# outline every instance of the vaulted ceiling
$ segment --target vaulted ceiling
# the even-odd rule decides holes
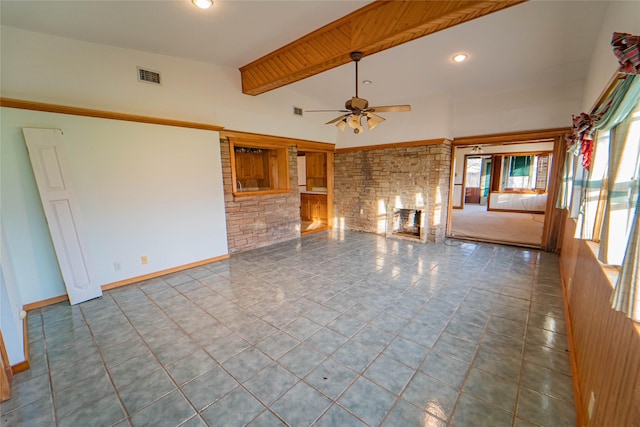
[[[217,0],[210,10],[198,10],[187,0],[159,1],[71,1],[61,0],[29,1],[1,0],[0,5],[0,24],[63,37],[183,58],[241,69],[245,77],[244,92],[256,94],[287,84],[286,88],[316,102],[303,108],[341,108],[345,100],[354,95],[353,65],[349,64],[348,52],[358,49],[367,53],[360,66],[360,81],[367,79],[374,83],[360,88],[363,96],[375,99],[374,104],[412,103],[443,93],[455,99],[482,94],[581,81],[585,78],[594,44],[606,9],[607,1],[537,1],[485,2],[481,1],[377,2],[372,5],[368,1]],[[451,56],[458,51],[467,53],[470,60],[461,64],[452,63]],[[331,23],[354,12],[359,19],[345,18],[340,26]],[[323,28],[342,34],[329,34]]]

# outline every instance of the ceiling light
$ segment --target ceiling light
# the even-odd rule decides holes
[[[383,117],[371,113],[367,113],[367,126],[370,131],[385,120]]]
[[[355,129],[359,127],[360,127],[360,116],[355,114],[353,115],[351,115],[348,120],[348,124],[351,128]]]
[[[336,127],[342,131],[344,131],[346,127],[347,123],[347,119],[346,118],[336,123]]]
[[[481,146],[477,145],[472,147],[471,152],[473,154],[479,154],[483,153],[483,150]]]
[[[363,83],[365,85],[371,85],[372,83],[372,81],[370,80],[363,80],[362,84]]]
[[[192,3],[199,8],[203,9],[207,9],[211,7],[213,4],[213,0],[192,0]]]
[[[466,61],[468,59],[468,55],[464,53],[459,53],[455,55],[452,58],[453,61],[459,63]]]

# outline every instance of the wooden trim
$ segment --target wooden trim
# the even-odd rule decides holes
[[[560,241],[562,236],[561,232],[564,222],[563,210],[556,208],[556,201],[559,189],[562,184],[566,149],[563,136],[557,136],[554,141],[554,150],[551,156],[551,168],[548,172],[547,193],[547,202],[544,221],[542,239],[542,248],[546,251],[557,252],[560,246]]]
[[[349,53],[353,51],[361,51],[367,56],[410,41],[521,3],[527,0],[460,0],[435,2],[415,1],[375,1],[292,42],[259,58],[240,68],[243,94],[257,95],[289,84],[351,62]]]
[[[582,403],[579,379],[580,377],[578,367],[576,352],[576,348],[569,306],[569,298],[565,279],[566,275],[562,261],[560,264],[560,275],[563,298],[563,305],[565,320],[565,326],[567,334],[567,338],[569,349],[569,356],[574,399],[574,404],[576,415],[576,425],[580,427],[587,425],[585,418],[586,411]]]
[[[622,81],[626,79],[630,75],[616,71],[613,75],[609,80],[605,88],[598,97],[589,111],[592,113],[596,111],[605,100],[617,86]]]
[[[422,146],[443,144],[448,142],[451,143],[451,140],[444,138],[439,138],[437,139],[423,140],[403,142],[374,145],[340,148],[335,149],[336,153],[347,153],[363,151],[380,150],[386,149],[401,148]]]
[[[241,198],[241,197],[258,196],[262,196],[278,194],[286,194],[291,192],[291,189],[284,189],[280,190],[273,190],[251,191],[247,191],[241,192],[235,191],[232,193],[234,197]]]
[[[493,144],[516,143],[524,143],[547,142],[558,136],[563,136],[571,132],[571,128],[556,128],[541,130],[536,130],[517,132],[504,133],[454,138],[453,142],[453,146]]]
[[[545,214],[545,211],[539,211],[519,210],[501,209],[491,208],[487,207],[487,211],[498,212],[522,213],[535,214]]]
[[[327,230],[331,228],[331,226],[330,225],[326,225],[326,226],[308,230],[302,231],[301,234],[302,235],[312,234],[313,233]]]
[[[146,280],[162,276],[202,265],[227,259],[230,257],[229,254],[219,256],[179,266],[140,276],[138,276],[120,281],[107,284],[100,286],[104,291]]]
[[[104,291],[146,280],[166,275],[172,273],[195,267],[214,262],[230,258],[229,254],[219,256],[207,259],[159,271],[152,273],[102,285],[101,288]],[[26,311],[30,311],[39,308],[51,305],[68,300],[68,295],[62,295],[60,296],[24,305],[23,308]]]
[[[22,319],[23,329],[23,344],[24,362],[20,362],[22,363],[26,362],[26,368],[23,370],[29,369],[30,352],[29,341],[28,326],[27,315]],[[20,372],[22,371],[17,371]]]
[[[310,151],[315,152],[331,152],[331,153],[335,152],[335,144],[326,143],[309,141],[300,141],[297,145],[299,151],[303,151],[308,152]]]
[[[30,370],[30,364],[28,360],[26,360],[11,366],[12,372],[14,375],[28,370],[29,368]]]
[[[456,147],[452,146],[451,152],[450,165],[449,192],[449,202],[447,208],[447,215],[445,229],[445,237],[448,237],[451,232],[453,209],[460,209],[461,207],[454,206],[453,200],[455,184],[455,163]]]
[[[327,182],[327,216],[328,228],[332,228],[334,225],[334,159],[334,152],[326,152]]]
[[[461,236],[453,234],[446,236],[453,239],[461,240],[477,242],[498,244],[505,245],[521,247],[540,249],[539,245],[532,244],[515,241],[502,240],[498,240],[486,238],[479,238],[467,236]]]
[[[0,402],[6,401],[11,398],[11,387],[13,379],[13,372],[8,356],[4,342],[1,329],[0,331]]]
[[[4,98],[0,98],[0,106],[4,107],[63,114],[126,121],[178,127],[215,131],[221,131],[223,127],[214,125],[174,120],[154,117],[136,115],[107,111],[90,109],[68,106]]]
[[[230,130],[225,129],[220,131],[220,137],[223,138],[238,140],[240,145],[243,143],[247,143],[252,145],[261,144],[272,144],[270,145],[261,145],[266,148],[272,148],[293,146],[314,148],[317,151],[333,151],[335,148],[335,144],[325,143],[286,137]]]
[[[26,304],[22,307],[26,311],[31,311],[43,307],[56,304],[61,302],[68,301],[68,295],[64,294],[66,295],[62,295],[31,303]]]

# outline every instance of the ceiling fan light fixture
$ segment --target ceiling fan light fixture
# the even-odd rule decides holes
[[[367,113],[367,126],[369,130],[371,130],[375,128],[378,124],[382,123],[385,119],[379,116],[371,114],[372,113]]]
[[[457,63],[461,63],[467,60],[469,56],[465,53],[456,53],[452,58],[453,61]]]
[[[344,132],[345,129],[347,125],[347,120],[346,118],[336,123],[336,127],[340,130]]]
[[[194,5],[201,9],[206,9],[210,8],[213,4],[214,3],[213,0],[191,0]]]
[[[350,116],[348,120],[348,124],[351,128],[356,129],[359,127],[361,127],[360,122],[360,116],[355,114],[354,114]]]

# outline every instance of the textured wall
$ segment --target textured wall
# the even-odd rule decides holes
[[[387,235],[390,233],[390,218],[395,208],[420,209],[425,211],[423,241],[435,242],[444,239],[445,235],[451,159],[451,142],[446,140],[439,144],[348,152],[337,152],[334,161],[335,191],[335,208],[336,226],[348,229]]]
[[[297,147],[288,147],[288,153],[290,193],[255,196],[234,197],[232,193],[231,164],[228,140],[221,140],[221,154],[227,229],[228,247],[231,254],[245,251],[300,237],[300,196],[297,184]]]

